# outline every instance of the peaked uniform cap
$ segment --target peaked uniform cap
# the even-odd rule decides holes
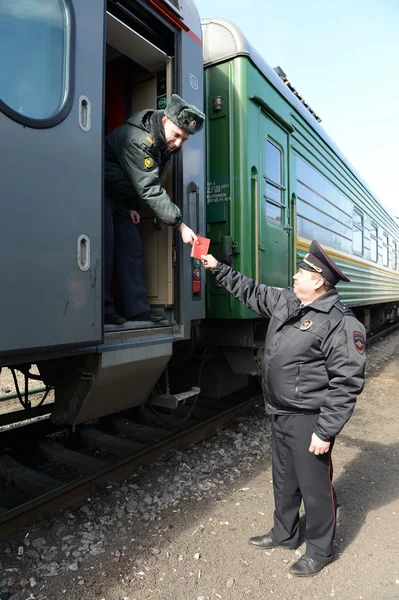
[[[313,240],[310,246],[309,251],[301,262],[298,263],[298,267],[320,274],[325,279],[334,286],[341,280],[346,282],[350,281],[342,272],[330,257],[326,253],[321,246],[316,240]]]
[[[165,109],[164,114],[176,125],[191,134],[195,134],[201,130],[204,124],[205,118],[205,114],[194,106],[187,103],[179,96],[176,94],[172,94],[171,98],[166,109]]]

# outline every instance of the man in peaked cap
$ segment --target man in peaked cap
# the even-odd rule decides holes
[[[331,286],[335,286],[340,280],[347,282],[351,282],[342,272],[328,255],[324,251],[320,245],[316,240],[313,240],[309,249],[309,251],[298,265],[301,268],[321,275]]]
[[[283,290],[260,284],[219,262],[211,255],[201,257],[205,268],[213,270],[217,281],[235,297],[259,315],[269,318],[262,369],[262,381],[266,407],[272,422],[272,460],[275,506],[273,527],[268,533],[249,539],[250,544],[256,548],[267,549],[278,547],[297,548],[299,544],[299,509],[303,499],[306,513],[306,552],[289,569],[294,576],[313,576],[333,560],[333,543],[336,519],[336,499],[332,484],[332,469],[331,454],[335,438],[352,415],[357,397],[363,389],[365,358],[365,329],[349,308],[342,304],[335,289],[336,282],[349,280],[314,239],[294,278],[294,287]]]
[[[122,325],[126,319],[157,322],[163,318],[151,312],[142,273],[142,254],[141,241],[136,226],[140,221],[140,210],[147,203],[159,220],[179,230],[184,243],[194,244],[198,238],[191,229],[183,223],[181,211],[172,201],[160,181],[170,163],[172,156],[178,153],[189,138],[203,128],[205,115],[194,106],[188,104],[177,95],[173,94],[165,111],[147,109],[132,115],[124,125],[114,130],[106,136],[105,145],[105,297],[104,317],[105,324]],[[116,313],[111,290],[113,268],[115,268],[121,292],[124,318]]]

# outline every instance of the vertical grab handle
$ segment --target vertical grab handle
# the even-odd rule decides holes
[[[91,104],[88,98],[82,95],[79,99],[79,115],[78,119],[80,128],[85,132],[90,131],[91,127]]]
[[[78,266],[81,271],[87,271],[90,267],[90,241],[87,235],[83,235],[78,236],[77,245],[77,262]]]
[[[252,167],[251,172],[251,183],[252,201],[252,205],[254,217],[253,222],[254,232],[254,255],[255,277],[256,281],[259,281],[259,214],[259,199],[258,180],[258,176],[256,167]]]
[[[194,228],[194,224],[192,216],[192,207],[190,201],[190,195],[194,193],[196,197],[195,202],[195,233],[199,234],[199,213],[200,193],[200,189],[197,183],[192,180],[187,186],[187,198],[189,207],[190,221],[189,227]]]
[[[290,208],[290,217],[292,225],[292,228],[290,232],[290,237],[291,253],[290,251],[291,259],[291,277],[295,274],[296,270],[297,258],[296,254],[297,228],[297,198],[295,193],[292,193],[291,197]]]

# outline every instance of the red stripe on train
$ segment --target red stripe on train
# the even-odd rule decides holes
[[[148,4],[152,6],[160,13],[170,22],[180,29],[184,31],[197,43],[202,46],[202,40],[187,27],[175,14],[158,0],[147,0]]]

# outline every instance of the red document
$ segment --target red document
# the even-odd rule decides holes
[[[207,238],[201,236],[197,236],[199,244],[194,242],[192,246],[191,257],[194,258],[201,259],[202,254],[203,255],[207,255],[208,253],[210,242],[211,240]]]

